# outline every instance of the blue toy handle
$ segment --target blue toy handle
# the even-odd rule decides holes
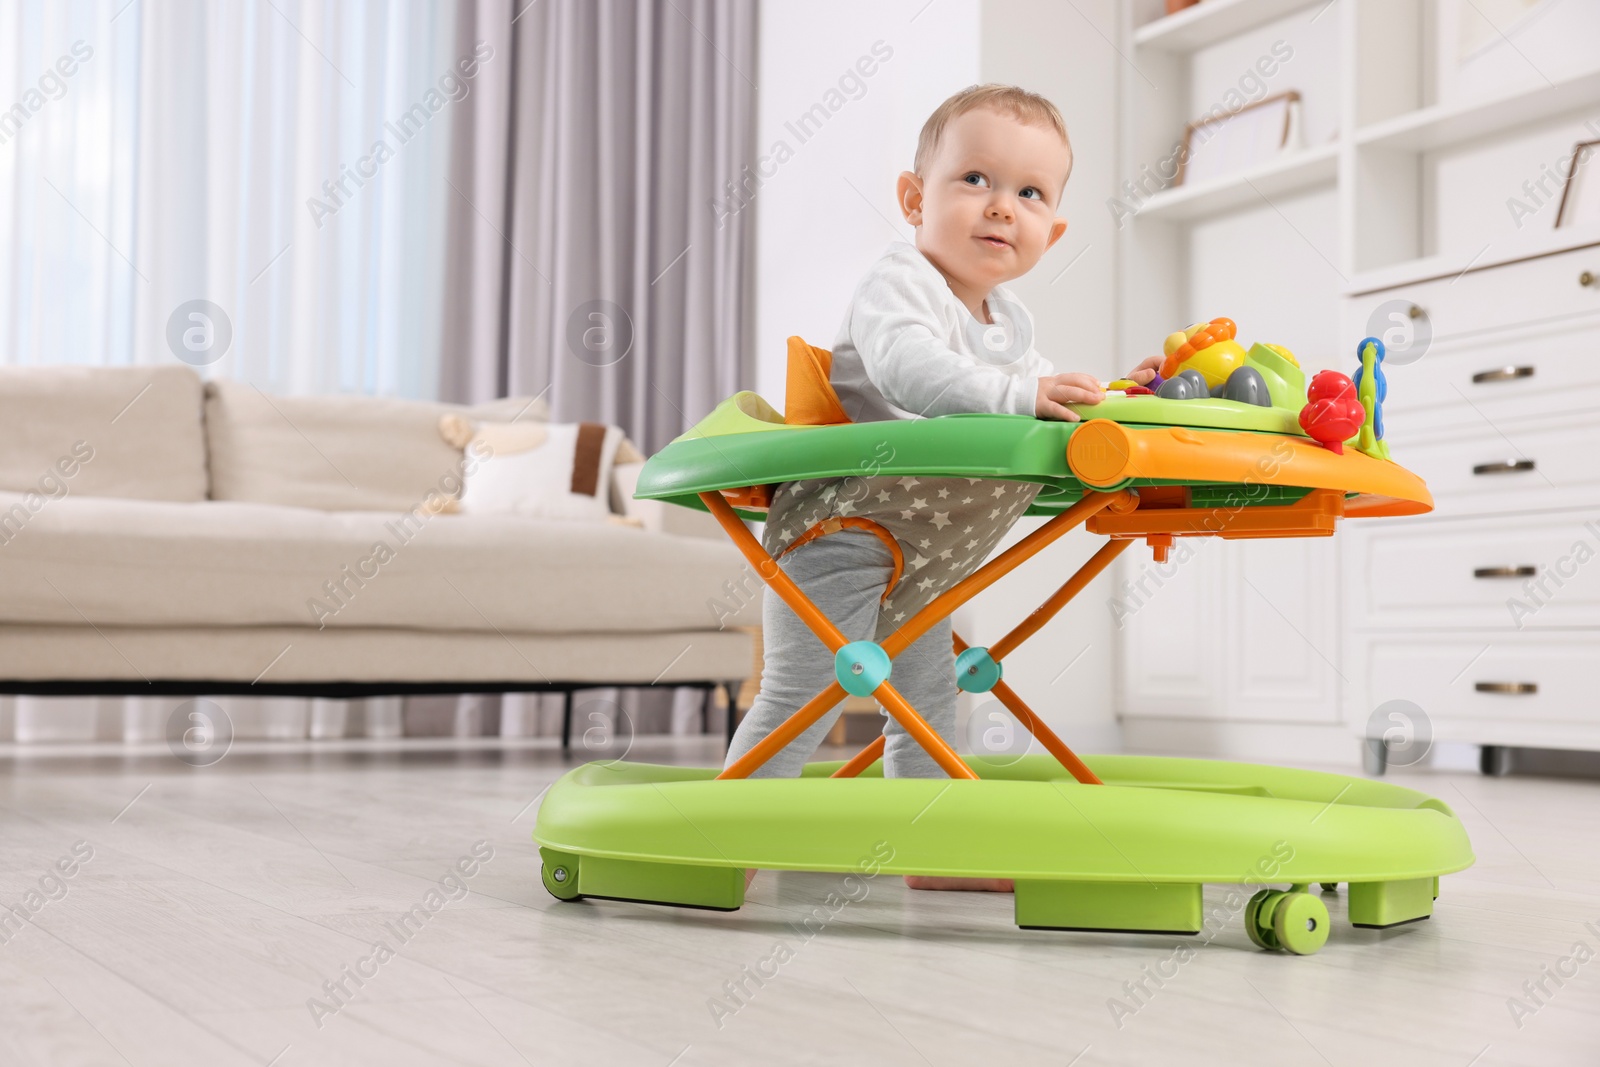
[[[1387,384],[1382,365],[1386,353],[1384,344],[1379,338],[1369,336],[1360,341],[1356,347],[1358,366],[1352,378],[1353,385],[1360,389],[1363,378],[1365,350],[1370,343],[1375,349],[1374,371],[1375,387],[1375,399],[1372,418],[1374,437],[1379,440],[1383,440],[1384,432],[1382,413],[1382,405],[1387,395]]]
[[[1387,384],[1385,375],[1380,366],[1375,373],[1377,402],[1381,404],[1387,400]],[[1359,389],[1363,377],[1362,368],[1358,367],[1351,379],[1354,385]]]

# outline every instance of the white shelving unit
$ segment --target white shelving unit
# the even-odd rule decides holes
[[[1141,48],[1179,53],[1192,52],[1274,20],[1306,6],[1308,0],[1209,0],[1173,15],[1149,20],[1132,31],[1133,44]],[[1330,0],[1319,0],[1325,6]]]
[[[1299,150],[1263,165],[1207,182],[1178,186],[1153,194],[1139,207],[1139,217],[1148,220],[1186,221],[1210,217],[1266,200],[1274,196],[1330,183],[1337,173],[1338,144],[1328,144],[1316,148]]]
[[[1358,148],[1401,149],[1415,152],[1441,149],[1498,134],[1574,111],[1574,100],[1592,102],[1600,98],[1600,70],[1467,104],[1427,106],[1357,129],[1353,139]]]
[[[1553,228],[1556,204],[1540,196],[1531,217],[1515,219],[1506,206],[1576,143],[1600,136],[1584,123],[1600,117],[1600,54],[1579,38],[1570,57],[1469,99],[1470,79],[1440,77],[1462,14],[1438,6],[1451,0],[1208,0],[1168,17],[1160,0],[1130,0],[1120,31],[1120,170],[1127,176],[1118,232],[1118,358],[1126,366],[1157,352],[1164,335],[1188,323],[1225,315],[1238,321],[1242,340],[1284,344],[1297,354],[1308,375],[1328,366],[1351,372],[1354,348],[1374,307],[1408,285],[1596,244],[1600,231]],[[1195,556],[1180,567],[1156,568],[1145,553],[1129,552],[1118,563],[1118,706],[1130,748],[1182,746],[1242,758],[1356,760],[1345,693],[1354,685],[1340,547],[1315,539],[1277,542],[1197,542]],[[1250,170],[1200,184],[1154,187],[1189,121],[1225,99],[1230,89],[1248,90],[1248,100],[1293,88],[1301,94],[1305,147]]]

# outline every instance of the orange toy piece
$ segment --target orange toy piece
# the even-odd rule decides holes
[[[1234,342],[1237,334],[1236,323],[1225,317],[1217,317],[1206,323],[1197,324],[1168,336],[1163,346],[1163,351],[1166,358],[1160,371],[1163,379],[1173,378],[1182,368],[1182,364],[1196,355],[1217,345]],[[1219,381],[1210,381],[1211,375],[1206,375],[1209,384],[1216,385],[1227,378],[1225,373]],[[1244,352],[1240,349],[1238,362],[1242,365]]]

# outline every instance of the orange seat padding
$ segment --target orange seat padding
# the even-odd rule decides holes
[[[788,425],[828,425],[853,422],[844,411],[837,394],[830,383],[831,351],[811,346],[798,336],[790,336],[788,340],[788,357],[784,420]]]
[[[798,336],[788,338],[788,357],[784,419],[785,425],[831,425],[851,422],[830,382],[831,351],[811,346]],[[774,484],[720,490],[721,494],[732,506],[763,511],[770,507]],[[818,533],[815,526],[808,536]],[[898,562],[895,577],[899,575]]]

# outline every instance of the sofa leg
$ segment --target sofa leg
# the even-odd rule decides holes
[[[573,690],[569,688],[564,693],[563,713],[561,739],[561,747],[563,758],[570,757],[570,744],[573,708]]]

